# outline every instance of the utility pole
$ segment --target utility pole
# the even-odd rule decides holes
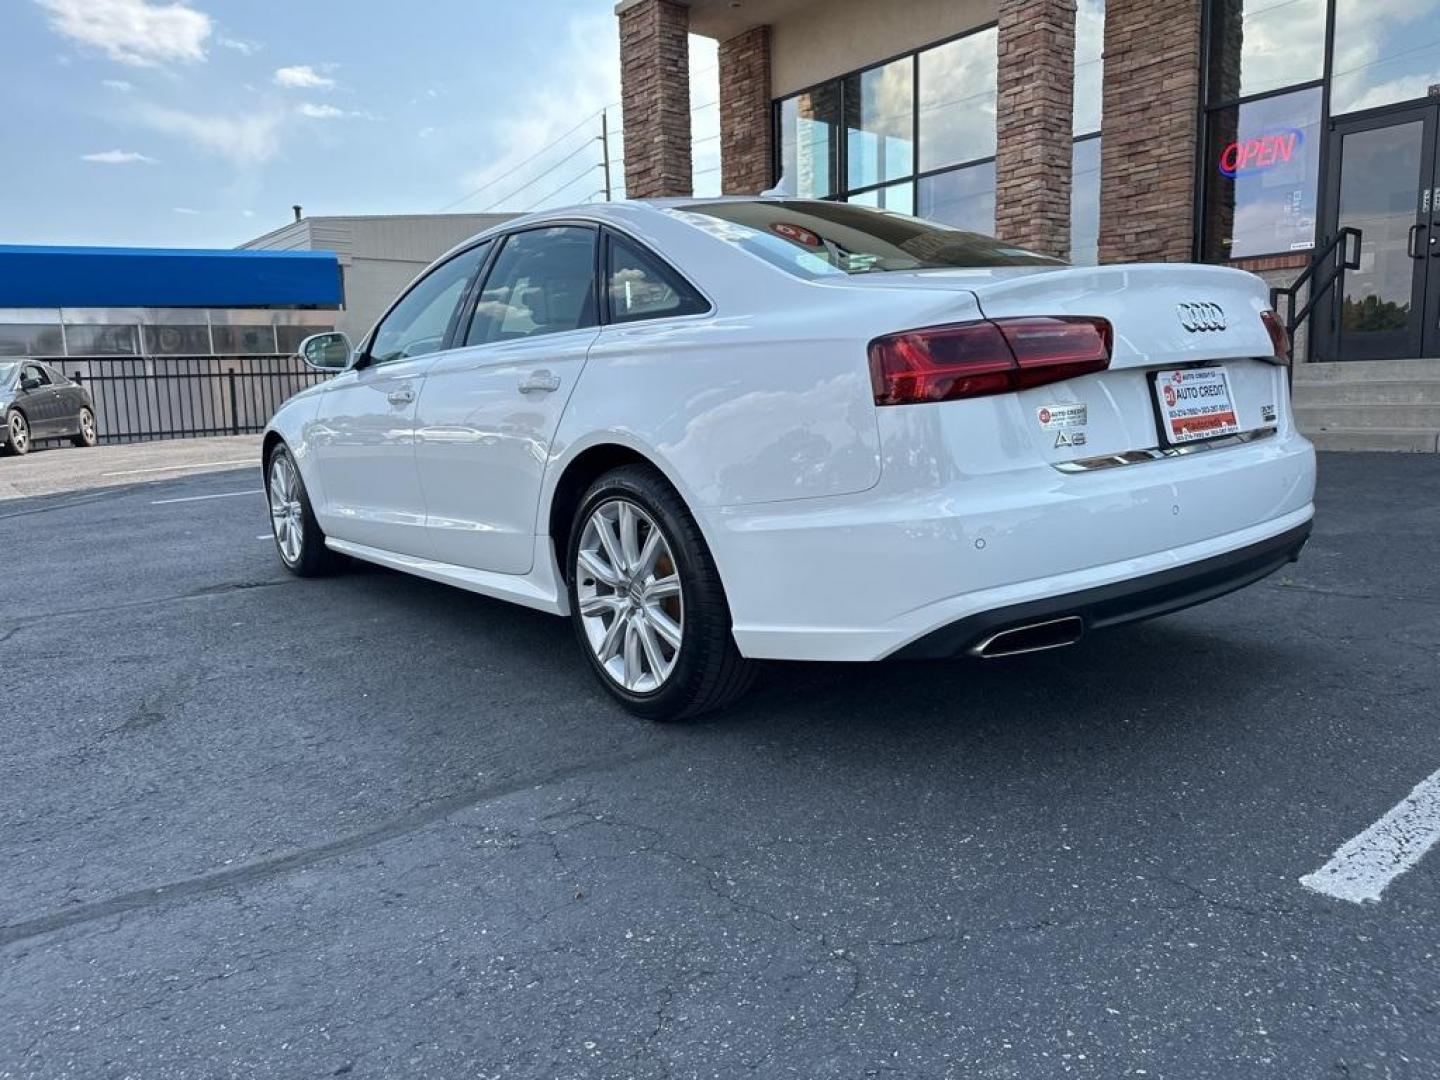
[[[608,113],[606,109],[601,109],[601,132],[599,139],[602,144],[602,162],[601,167],[604,171],[604,193],[606,202],[612,201],[612,193],[610,159],[608,131]]]

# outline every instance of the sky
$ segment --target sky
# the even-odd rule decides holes
[[[230,247],[287,223],[297,202],[307,215],[514,211],[572,204],[602,197],[600,111],[608,107],[616,198],[623,193],[618,47],[613,0],[389,0],[3,0],[0,9],[0,137],[0,243]],[[718,193],[718,116],[714,42],[690,39],[696,192]]]

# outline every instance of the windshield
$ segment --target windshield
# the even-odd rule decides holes
[[[759,200],[690,204],[670,211],[700,228],[798,276],[811,279],[841,274],[1025,265],[1065,265],[1057,260],[1005,244],[991,237],[884,210],[831,202],[788,200]]]
[[[0,388],[6,388],[11,384],[20,364],[13,362],[0,362]]]

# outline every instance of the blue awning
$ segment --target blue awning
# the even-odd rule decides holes
[[[338,308],[343,300],[340,270],[336,255],[331,252],[18,246],[0,245],[0,308],[198,307],[202,308],[289,307]]]

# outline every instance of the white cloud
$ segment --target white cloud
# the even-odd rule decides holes
[[[254,210],[246,209],[241,211],[243,217],[248,218],[246,219],[253,218],[257,215]]]
[[[201,212],[193,208],[177,206],[172,208],[174,213],[189,216],[198,216]]]
[[[427,139],[433,136],[436,132],[436,127],[432,126],[427,126],[420,129],[417,133],[418,137],[422,139]]]
[[[147,67],[170,61],[196,62],[205,60],[205,43],[214,28],[209,16],[180,2],[153,3],[148,0],[34,0],[50,13],[50,25],[56,32],[81,44],[99,50],[114,61],[135,66]]]
[[[205,151],[227,159],[238,166],[254,166],[270,160],[278,150],[285,113],[278,111],[250,111],[233,115],[200,114],[162,106],[146,105],[137,109],[132,115],[138,122],[154,131],[183,139]]]
[[[258,43],[219,35],[216,39],[216,44],[246,56],[254,55],[263,47]]]
[[[125,80],[111,79],[102,80],[102,85],[118,92],[129,92],[134,89],[133,84]]]
[[[334,106],[326,104],[304,103],[297,107],[296,112],[302,116],[312,119],[333,119],[342,118],[350,114]]]
[[[318,72],[311,65],[297,65],[277,69],[274,73],[273,80],[276,85],[288,88],[321,89],[332,89],[336,84],[334,80]]]
[[[152,164],[156,163],[157,159],[138,152],[115,149],[107,151],[98,152],[82,155],[81,160],[94,163],[118,165],[139,163]]]

